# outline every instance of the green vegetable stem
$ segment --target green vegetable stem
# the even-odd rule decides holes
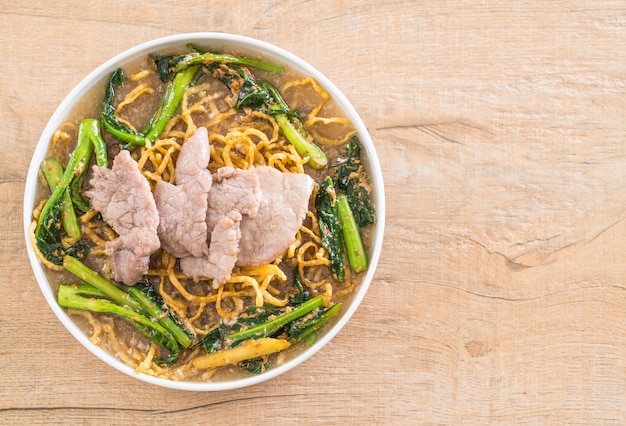
[[[159,106],[148,126],[145,133],[145,138],[151,142],[155,141],[165,128],[167,124],[176,111],[186,91],[195,79],[200,67],[199,65],[194,65],[183,69],[177,72],[171,84],[167,89]]]
[[[123,124],[119,121],[115,115],[116,108],[112,105],[115,95],[115,87],[120,86],[124,83],[125,79],[124,73],[122,69],[118,67],[112,74],[109,79],[101,106],[100,116],[104,128],[112,135],[118,139],[126,143],[130,146],[136,146],[145,145],[146,141],[146,136]]]
[[[157,361],[163,364],[172,363],[177,359],[182,348],[188,348],[194,344],[193,336],[177,319],[170,311],[164,308],[165,304],[161,298],[148,282],[141,282],[133,286],[124,286],[120,288],[97,273],[79,260],[70,256],[65,256],[63,265],[65,269],[86,283],[77,285],[60,285],[58,295],[58,302],[61,307],[107,313],[122,317],[152,341],[166,349],[170,352],[169,357]]]
[[[169,364],[173,362],[178,358],[180,351],[178,344],[169,332],[157,322],[125,306],[121,306],[105,298],[105,295],[95,288],[86,284],[60,284],[58,291],[58,304],[64,308],[111,314],[121,317],[136,328],[152,341],[165,348],[169,351],[169,356],[165,358],[157,360],[158,363],[165,364]]]
[[[323,304],[323,299],[320,295],[306,301],[297,307],[282,314],[273,319],[242,331],[227,335],[227,339],[230,343],[230,346],[235,346],[239,343],[245,340],[262,338],[271,336],[286,324],[299,318],[322,306]]]
[[[335,185],[337,190],[346,194],[357,224],[361,227],[374,223],[376,218],[375,209],[371,200],[371,188],[368,182],[366,170],[361,158],[361,144],[359,139],[356,135],[352,137],[346,149],[345,160],[337,169],[334,178]]]
[[[327,176],[320,186],[315,200],[319,226],[321,233],[321,243],[327,252],[331,262],[331,268],[336,279],[340,281],[344,281],[344,247],[339,214],[336,203],[336,194],[332,178]]]
[[[70,193],[67,190],[62,192],[62,196],[60,213],[63,228],[67,234],[76,240],[80,239],[82,235],[76,212],[74,208],[70,197]],[[51,192],[53,192],[59,184],[63,176],[64,172],[63,167],[58,159],[54,157],[49,157],[42,162],[41,169],[48,183]]]
[[[82,188],[82,183],[95,149],[98,163],[106,165],[106,148],[99,132],[99,124],[97,120],[91,119],[85,119],[79,124],[77,146],[71,154],[66,168],[59,179],[60,170],[57,164],[50,166],[51,159],[46,159],[42,165],[51,190],[51,195],[41,210],[35,230],[36,245],[42,256],[54,264],[62,265],[64,255],[82,256],[86,253],[87,247],[79,243],[67,246],[62,241],[61,229],[65,227],[63,220],[75,221],[71,217],[77,215],[69,210],[76,208],[85,211],[89,209],[88,203],[79,195]],[[74,237],[78,236],[77,223],[68,224],[69,230],[65,228],[66,233]],[[68,203],[68,194],[71,201],[72,207]],[[51,179],[54,184],[54,190],[50,184]]]
[[[274,116],[283,133],[293,146],[301,157],[308,158],[308,164],[315,169],[321,169],[327,166],[328,162],[327,157],[318,145],[316,145],[297,116],[289,107],[280,94],[277,89],[265,81],[263,84],[269,92],[271,101],[268,107],[268,112]]]
[[[344,241],[351,269],[357,272],[366,270],[368,265],[366,254],[359,231],[359,229],[351,209],[346,195],[342,194],[337,197],[337,208]]]

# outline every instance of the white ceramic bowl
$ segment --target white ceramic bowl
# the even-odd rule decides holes
[[[374,276],[382,245],[385,217],[385,201],[382,174],[378,158],[371,138],[362,120],[344,95],[321,73],[303,60],[278,47],[252,38],[222,33],[190,33],[165,37],[144,43],[121,53],[99,66],[78,84],[61,103],[46,126],[35,149],[28,173],[25,190],[23,215],[27,250],[36,279],[45,298],[56,315],[71,334],[85,347],[103,361],[121,372],[145,382],[169,388],[196,391],[216,391],[238,388],[255,384],[277,376],[293,368],[307,359],[329,342],[349,320],[362,300]],[[203,382],[178,382],[136,373],[133,369],[92,343],[59,305],[41,264],[33,249],[28,230],[34,205],[39,166],[45,155],[52,136],[79,99],[94,86],[106,80],[114,70],[150,53],[161,52],[184,46],[189,43],[215,49],[228,48],[245,52],[255,51],[274,62],[291,67],[305,75],[311,75],[329,94],[352,122],[357,131],[369,161],[377,211],[377,221],[373,234],[373,245],[370,255],[370,265],[362,282],[350,299],[346,301],[338,319],[332,327],[311,346],[283,364],[262,374],[229,381]]]

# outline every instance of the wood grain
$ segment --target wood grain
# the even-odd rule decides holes
[[[0,121],[2,149],[0,179],[2,285],[0,295],[0,424],[142,424],[147,423],[218,424],[567,424],[626,424],[626,255],[623,242],[626,237],[626,157],[626,73],[622,62],[626,52],[626,4],[619,0],[530,2],[476,1],[229,1],[113,1],[108,4],[87,0],[67,1],[55,6],[46,1],[16,2],[0,0],[0,55],[2,62]],[[384,249],[374,283],[351,321],[328,346],[301,366],[274,380],[249,388],[219,393],[187,393],[149,386],[112,370],[81,347],[61,326],[39,292],[27,260],[22,229],[23,184],[34,147],[50,115],[69,90],[100,63],[135,44],[164,35],[193,31],[224,31],[256,37],[292,51],[326,74],[348,97],[370,129],[383,166],[388,210]]]

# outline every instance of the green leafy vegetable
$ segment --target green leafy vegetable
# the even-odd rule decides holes
[[[185,327],[181,325],[177,318],[172,315],[171,312],[163,309],[164,302],[159,294],[155,291],[153,286],[147,280],[143,280],[133,286],[123,286],[126,292],[136,299],[142,307],[142,310],[152,318],[157,320],[174,338],[183,348],[187,348],[191,346],[193,342],[193,336]]]
[[[336,203],[336,194],[332,178],[327,177],[320,186],[315,201],[321,235],[321,243],[328,253],[331,263],[331,268],[336,279],[340,281],[344,281],[344,248],[339,214]]]
[[[336,278],[341,281],[344,279],[344,247],[348,257],[350,268],[356,272],[366,270],[368,266],[367,255],[364,248],[359,228],[374,223],[376,219],[375,210],[371,200],[371,190],[365,168],[361,160],[361,143],[355,134],[346,148],[346,159],[338,167],[333,178],[327,176],[320,186],[316,200],[316,205],[322,245],[328,253],[331,261],[331,267]]]
[[[211,69],[213,76],[221,80],[236,98],[235,109],[249,108],[262,111],[274,116],[282,132],[301,157],[308,158],[308,164],[315,169],[325,168],[328,163],[327,157],[308,133],[295,112],[292,111],[282,97],[278,90],[266,81],[257,81],[244,70],[233,66],[223,67]]]
[[[358,227],[351,209],[346,195],[342,194],[337,196],[336,203],[344,241],[351,269],[358,272],[368,269],[367,258]]]
[[[79,260],[71,256],[65,256],[63,260],[63,265],[65,269],[83,281],[89,284],[98,290],[108,298],[114,302],[122,306],[127,306],[135,312],[141,312],[142,308],[141,304],[124,291],[111,282],[107,280]]]
[[[100,133],[100,124],[98,120],[89,118],[81,121],[78,128],[78,139],[77,144],[83,143],[92,145],[97,166],[108,167],[108,160],[107,147]],[[85,199],[82,195],[83,181],[87,171],[86,167],[75,175],[70,186],[70,192],[73,205],[79,210],[85,212],[91,209],[90,202]]]
[[[301,157],[308,158],[308,164],[315,169],[321,169],[327,166],[328,161],[326,156],[319,146],[314,143],[313,139],[308,133],[296,114],[291,110],[276,88],[264,81],[263,83],[270,95],[271,102],[268,106],[268,113],[274,116],[283,133],[293,146]]]
[[[195,79],[200,67],[196,65],[181,70],[176,73],[171,83],[168,87],[160,104],[149,124],[145,133],[145,138],[151,142],[155,141],[165,128],[167,124],[177,110],[186,91]]]
[[[270,100],[269,94],[266,87],[256,82],[248,72],[241,68],[233,66],[222,66],[220,67],[210,67],[209,69],[214,77],[223,82],[236,97],[234,109],[241,110],[244,108],[250,108],[256,110],[263,110]]]
[[[107,147],[101,134],[99,121],[95,119],[90,118],[84,119],[79,123],[78,138],[88,138],[93,146],[94,147],[95,159],[96,164],[101,167],[108,167],[108,158]]]
[[[167,67],[160,62],[157,69],[177,70],[184,66],[195,63],[202,63],[213,76],[223,82],[237,99],[233,108],[239,110],[245,107],[267,112],[275,117],[284,135],[296,149],[300,156],[309,158],[308,163],[312,168],[319,169],[326,167],[328,161],[324,153],[314,142],[299,119],[296,113],[292,111],[282,97],[278,90],[266,81],[257,81],[244,69],[239,66],[247,66],[277,73],[282,72],[282,67],[271,63],[245,58],[201,52],[196,48],[197,52],[181,57],[169,58]]]
[[[123,69],[119,68],[112,73],[106,87],[100,114],[104,128],[112,135],[118,139],[126,143],[130,146],[136,146],[145,145],[146,141],[146,136],[123,124],[119,121],[115,115],[115,108],[113,104],[115,93],[115,87],[123,84],[125,80]]]
[[[239,318],[234,324],[220,326],[211,331],[200,343],[206,348],[208,354],[214,354],[222,350],[229,351],[248,342],[266,339],[282,339],[291,344],[304,341],[310,343],[314,341],[317,335],[317,331],[341,310],[341,304],[334,304],[327,308],[323,308],[323,298],[319,296],[310,298],[310,291],[303,286],[297,267],[294,271],[293,286],[294,293],[290,297],[287,306],[283,307],[266,306],[251,308],[243,314]],[[270,365],[267,357],[252,357],[239,362],[239,366],[253,374],[257,374],[268,369]]]
[[[147,141],[154,142],[165,128],[168,122],[172,118],[179,106],[185,92],[196,79],[200,66],[196,65],[187,67],[176,72],[152,118],[141,133],[121,123],[115,115],[115,108],[113,104],[115,93],[115,87],[124,84],[124,74],[121,68],[112,73],[106,89],[101,108],[101,117],[105,129],[116,138],[126,143],[125,148],[144,145]]]
[[[58,291],[58,302],[61,307],[72,309],[111,314],[121,317],[136,328],[152,341],[165,348],[169,351],[169,356],[155,361],[161,364],[169,364],[173,362],[178,358],[180,351],[178,344],[169,332],[160,324],[152,319],[133,310],[115,303],[105,298],[105,294],[89,284],[60,284]]]
[[[257,68],[274,73],[280,73],[284,70],[282,66],[253,58],[205,52],[194,46],[188,46],[195,51],[186,54],[174,56],[164,57],[156,55],[150,55],[156,65],[158,73],[162,81],[167,81],[170,75],[181,71],[188,67],[196,65],[203,65],[211,67],[215,67],[222,64]]]
[[[61,221],[63,228],[67,234],[77,240],[81,238],[82,234],[76,213],[73,206],[69,191],[65,190],[61,196],[62,197],[60,211]],[[53,192],[61,180],[64,172],[63,167],[58,159],[54,157],[51,157],[44,160],[41,165],[41,169],[48,183],[51,192]]]
[[[108,313],[122,317],[152,341],[171,352],[169,356],[157,362],[167,364],[174,362],[178,357],[182,348],[187,348],[193,345],[194,341],[193,336],[168,310],[164,309],[165,304],[149,282],[145,281],[139,283],[134,286],[125,286],[119,287],[104,278],[77,259],[70,256],[65,256],[63,264],[64,268],[88,284],[60,286],[58,296],[58,302],[62,307]]]
[[[324,153],[315,143],[299,119],[296,113],[291,110],[276,88],[264,81],[256,81],[244,67],[252,67],[275,73],[281,73],[284,69],[279,65],[250,58],[205,52],[194,46],[188,46],[194,51],[188,54],[175,56],[165,56],[151,55],[160,78],[164,82],[168,81],[174,73],[182,73],[186,69],[202,65],[211,75],[224,83],[236,99],[234,107],[237,111],[246,108],[263,111],[274,116],[282,132],[294,147],[300,156],[308,159],[308,164],[315,169],[321,169],[327,166],[328,161]]]
[[[341,310],[342,304],[340,303],[336,303],[325,309],[319,311],[311,318],[297,320],[289,324],[287,332],[289,336],[288,340],[293,344],[303,341],[308,341],[315,337],[317,331]]]
[[[283,308],[269,307],[253,308],[239,318],[235,324],[221,326],[211,331],[201,342],[205,347],[208,353],[214,353],[220,350],[233,348],[247,341],[268,338],[280,338],[292,343],[303,341],[311,341],[315,337],[315,333],[335,315],[341,310],[341,304],[334,304],[324,310],[323,305],[323,299],[320,295],[297,304],[293,299],[288,306]],[[246,361],[241,367],[253,372],[257,372],[267,368],[266,360],[256,359]]]
[[[293,275],[293,287],[295,287],[296,293],[291,297],[289,301],[289,305],[298,305],[311,298],[311,294],[310,290],[303,285],[301,276],[299,268],[295,268]]]
[[[309,313],[323,305],[323,300],[321,296],[317,296],[303,303],[294,309],[285,312],[272,319],[257,325],[235,333],[229,334],[226,337],[231,347],[236,345],[245,340],[262,338],[271,336],[279,330],[286,324]]]
[[[348,198],[349,203],[357,224],[362,227],[375,222],[375,209],[371,201],[371,188],[368,182],[366,171],[361,159],[361,144],[356,134],[352,138],[346,149],[346,160],[338,167],[334,177],[335,185],[338,191],[345,193]]]
[[[68,216],[67,210],[64,214],[64,208],[69,209],[68,205],[64,205],[69,193],[73,206],[76,201],[71,195],[71,188],[75,187],[76,192],[88,168],[96,144],[101,150],[100,141],[97,136],[92,136],[95,128],[99,128],[96,120],[87,119],[82,121],[79,126],[77,146],[70,156],[67,166],[60,179],[54,179],[57,183],[49,198],[41,210],[35,230],[35,238],[37,247],[44,258],[53,263],[58,265],[62,264],[63,258],[66,255],[81,257],[85,255],[88,249],[84,244],[78,243],[69,246],[63,243],[61,234],[62,224],[61,216]],[[102,160],[100,153],[98,157]]]
[[[251,374],[257,375],[263,372],[269,370],[270,366],[269,360],[261,358],[254,358],[252,359],[245,360],[239,363],[242,368]]]

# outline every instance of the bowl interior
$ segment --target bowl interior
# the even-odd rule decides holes
[[[56,110],[47,124],[36,146],[27,176],[24,200],[24,229],[28,254],[36,279],[45,298],[56,315],[69,332],[86,348],[100,359],[121,372],[148,383],[175,389],[198,391],[212,391],[232,389],[247,386],[267,380],[291,369],[311,356],[332,339],[347,322],[359,305],[373,279],[382,244],[385,219],[385,200],[381,167],[371,138],[362,120],[344,95],[325,77],[313,67],[294,55],[278,47],[252,38],[222,33],[192,33],[176,35],[147,42],[123,52],[104,63],[88,75],[69,93]],[[178,382],[135,373],[133,369],[92,343],[67,314],[57,303],[55,295],[41,264],[34,251],[29,231],[34,204],[40,163],[44,159],[53,133],[61,125],[76,103],[87,91],[104,82],[114,70],[150,53],[183,47],[189,43],[210,47],[216,50],[224,48],[245,52],[255,52],[276,62],[292,68],[303,74],[312,76],[331,96],[339,107],[352,122],[359,135],[370,166],[370,177],[374,190],[374,198],[378,221],[374,225],[369,267],[359,287],[344,304],[344,308],[335,324],[310,347],[279,366],[259,375],[228,381],[202,382]]]

